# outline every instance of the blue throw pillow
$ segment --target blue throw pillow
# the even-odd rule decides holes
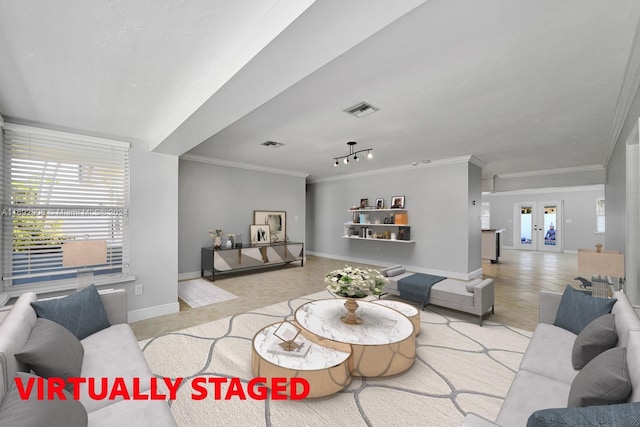
[[[592,406],[579,408],[557,408],[540,410],[533,413],[529,418],[526,427],[567,427],[572,426],[588,427],[621,426],[628,427],[640,425],[640,402],[618,404]]]
[[[76,336],[80,340],[92,334],[110,326],[110,323],[102,301],[94,285],[92,285],[75,293],[59,299],[44,300],[30,303],[38,317],[47,319],[55,322],[63,326]]]
[[[617,300],[615,299],[599,298],[588,295],[567,285],[561,299],[554,323],[554,325],[565,329],[577,335],[591,322],[602,315],[610,313],[613,306]]]

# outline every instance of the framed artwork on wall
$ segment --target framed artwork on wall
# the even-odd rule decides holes
[[[405,196],[393,196],[391,200],[391,208],[394,209],[404,209],[405,205]]]
[[[269,225],[259,224],[250,225],[250,242],[252,246],[261,245],[269,245],[271,242],[271,236],[270,229]]]
[[[254,210],[254,217],[253,224],[258,225],[265,225],[269,226],[270,232],[270,243],[286,242],[286,211],[270,211]]]

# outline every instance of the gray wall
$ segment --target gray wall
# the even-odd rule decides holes
[[[137,281],[114,287],[125,287],[128,291],[128,309],[130,313],[129,321],[133,321],[179,311],[179,306],[177,301],[178,253],[177,245],[178,241],[178,157],[149,152],[146,147],[140,147],[140,144],[132,144],[130,170],[130,206],[129,215],[131,238],[130,273],[136,276]],[[139,296],[134,295],[134,284],[143,284],[143,294]]]
[[[567,191],[527,192],[492,193],[483,195],[483,201],[490,202],[491,228],[503,228],[503,246],[514,246],[513,220],[514,204],[523,201],[550,201],[563,200],[563,251],[575,251],[579,248],[594,248],[595,243],[599,242],[604,243],[605,236],[601,234],[596,234],[596,199],[604,196],[604,186],[589,186],[587,187],[575,187]],[[609,208],[607,199],[606,214],[609,215]]]
[[[464,278],[481,273],[480,244],[480,229],[481,169],[465,160],[437,163],[384,173],[353,176],[334,180],[327,180],[311,183],[307,186],[307,250],[319,255],[383,266],[401,264],[414,271]],[[351,214],[347,209],[358,204],[361,198],[368,198],[372,205],[377,198],[384,198],[386,207],[390,205],[391,196],[405,195],[405,206],[408,211],[408,220],[411,226],[411,238],[417,242],[413,244],[396,243],[373,240],[367,241],[342,238],[344,223],[350,220]],[[470,200],[476,200],[476,205],[472,206]]]
[[[614,150],[607,167],[607,182],[605,187],[607,216],[606,217],[606,226],[607,230],[612,230],[612,233],[607,232],[606,246],[613,250],[625,251],[626,231],[624,226],[626,218],[626,186],[625,182],[626,170],[626,141],[637,123],[640,116],[640,90],[636,95],[622,129]]]
[[[249,243],[249,227],[253,222],[253,210],[269,210],[286,211],[286,232],[291,240],[305,242],[305,178],[301,177],[243,169],[181,159],[179,163],[179,183],[178,246],[179,250],[178,267],[181,277],[192,277],[200,274],[200,248],[212,246],[212,240],[207,231],[211,229],[221,229],[226,233],[241,234],[244,245]]]

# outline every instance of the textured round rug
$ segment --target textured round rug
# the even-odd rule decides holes
[[[474,317],[432,306],[420,311],[421,332],[417,339],[417,358],[412,368],[396,376],[380,378],[354,378],[349,387],[334,395],[322,398],[298,400],[241,400],[236,397],[226,400],[217,400],[211,395],[201,400],[194,400],[190,380],[197,377],[212,377],[239,378],[244,385],[254,377],[251,368],[251,348],[253,335],[262,327],[286,319],[291,319],[296,308],[308,301],[333,297],[327,291],[317,293],[146,340],[139,343],[154,374],[160,377],[184,378],[175,400],[168,403],[179,426],[326,426],[456,426],[461,424],[467,412],[472,412],[490,420],[495,419],[529,342],[530,332],[487,321],[480,328]]]

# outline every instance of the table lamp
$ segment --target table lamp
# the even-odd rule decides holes
[[[620,279],[625,278],[624,259],[624,253],[617,251],[602,251],[602,244],[596,244],[596,250],[582,249],[578,249],[578,272],[582,275],[592,276],[592,295],[596,297],[609,298],[609,287],[610,283],[607,277],[614,277]]]
[[[63,267],[79,267],[77,270],[77,288],[80,289],[88,286],[93,283],[93,276],[94,268],[90,267],[107,263],[107,244],[106,240],[80,240],[78,241],[72,241],[64,242],[62,246],[63,258]]]

